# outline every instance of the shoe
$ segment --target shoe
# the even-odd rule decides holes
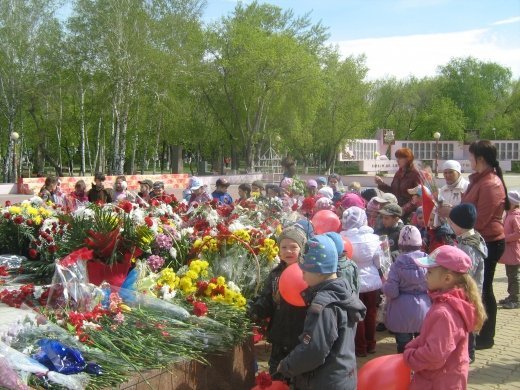
[[[475,357],[470,357],[469,360],[469,364],[471,364],[475,362]]]
[[[511,301],[511,299],[509,296],[504,299],[499,300],[498,303],[502,305],[507,303]]]
[[[478,350],[490,349],[493,348],[494,344],[494,341],[488,342],[479,342],[477,341],[475,349]]]
[[[516,309],[520,308],[520,303],[518,302],[512,302],[510,301],[503,304],[502,303],[502,308],[507,309]]]
[[[376,327],[376,331],[379,332],[383,332],[387,330],[387,329],[384,323],[378,323]]]

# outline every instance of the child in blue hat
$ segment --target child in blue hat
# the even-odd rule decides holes
[[[350,291],[345,280],[337,277],[338,253],[334,241],[325,235],[318,235],[309,239],[307,243],[307,251],[299,264],[303,272],[303,278],[309,286],[302,294],[308,307],[303,332],[300,336],[300,344],[295,347],[289,355],[280,362],[277,370],[285,376],[292,378],[294,387],[298,389],[347,389],[355,390],[357,385],[355,346],[354,342],[356,323],[364,318],[366,309],[362,302]]]

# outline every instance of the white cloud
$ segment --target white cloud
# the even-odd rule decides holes
[[[520,22],[520,16],[516,16],[510,18],[494,22],[492,25],[500,25],[511,24]]]
[[[413,75],[417,77],[432,76],[436,75],[437,67],[445,64],[455,57],[463,57],[472,56],[483,61],[491,61],[510,68],[515,78],[520,77],[520,48],[517,43],[514,47],[505,46],[498,35],[490,29],[477,29],[459,32],[427,34],[364,39],[334,42],[339,48],[341,54],[345,56],[366,54],[366,63],[369,69],[368,79],[376,79],[391,76],[401,79]]]

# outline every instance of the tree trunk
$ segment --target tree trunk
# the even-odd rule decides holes
[[[79,85],[80,87],[80,153],[81,157],[80,176],[84,176],[86,171],[85,150],[85,142],[86,138],[85,131],[85,116],[84,107],[85,95],[85,91],[83,87],[83,84],[80,79]]]

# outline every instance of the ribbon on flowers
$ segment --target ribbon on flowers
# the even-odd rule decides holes
[[[78,260],[89,260],[93,259],[94,251],[85,247],[83,247],[79,249],[72,252],[68,255],[61,259],[58,264],[62,266],[63,267],[69,267],[72,265],[76,264]]]

